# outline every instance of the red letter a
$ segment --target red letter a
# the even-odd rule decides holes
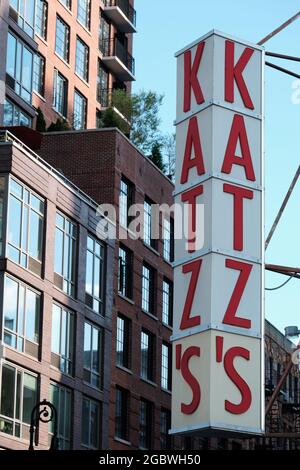
[[[197,169],[197,174],[201,175],[205,173],[204,163],[200,137],[197,118],[196,115],[189,120],[188,130],[187,133],[185,150],[182,168],[180,183],[182,184],[186,183],[188,179],[188,175],[191,168],[196,167]],[[191,158],[193,147],[194,149],[194,158]]]

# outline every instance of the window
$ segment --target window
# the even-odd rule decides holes
[[[6,198],[6,177],[2,176],[0,176],[0,256],[4,255],[3,254],[3,247],[4,233],[5,225],[3,221],[4,213],[4,209]]]
[[[154,290],[155,272],[153,268],[148,265],[143,264],[142,276],[142,309],[149,313],[154,314]]]
[[[41,55],[36,53],[34,56],[33,78],[33,90],[40,94],[42,96],[44,96],[44,86],[45,64],[45,60]]]
[[[31,0],[10,0],[10,17],[14,19],[23,30],[33,39],[34,33],[35,9],[35,1]]]
[[[124,316],[118,314],[117,321],[117,330],[116,351],[116,355],[117,365],[124,367],[129,369],[131,364],[130,362],[131,358],[130,350],[131,346],[131,321]]]
[[[116,387],[116,394],[115,417],[115,436],[120,439],[128,441],[129,419],[129,412],[130,408],[129,403],[129,392],[121,387]]]
[[[74,92],[74,109],[73,126],[74,130],[86,129],[86,121],[87,105],[87,101],[85,97],[80,93],[76,90]]]
[[[150,333],[142,329],[141,336],[141,378],[154,382],[154,373],[155,369],[154,365],[155,337]]]
[[[69,295],[74,296],[75,294],[75,274],[76,254],[77,226],[66,217],[57,212],[56,217],[55,248],[54,273],[54,284]]]
[[[51,364],[65,374],[72,375],[73,371],[73,361],[75,341],[75,318],[73,313],[66,309],[54,303],[52,314],[52,321]]]
[[[169,433],[168,435],[169,430],[171,427],[171,414],[169,410],[161,408],[160,421],[160,439],[161,449],[163,450],[167,450],[171,448],[171,439]]]
[[[40,295],[24,284],[18,282],[10,277],[6,276],[4,286],[4,301],[3,306],[4,328],[4,343],[9,346],[21,352],[25,352],[37,358],[38,358],[39,331],[40,311]]]
[[[119,209],[119,223],[125,227],[129,227],[128,226],[130,222],[130,218],[128,214],[129,209],[133,203],[133,185],[124,177],[122,177],[121,180],[120,186]]]
[[[120,294],[128,298],[132,298],[133,291],[132,286],[132,267],[133,261],[132,263],[133,257],[132,252],[123,246],[120,245],[119,250],[119,264],[118,287],[119,294]]]
[[[76,64],[75,69],[78,75],[82,78],[87,82],[88,80],[89,58],[89,49],[87,45],[79,38],[77,36],[76,49]]]
[[[103,54],[105,56],[109,55],[110,37],[110,26],[109,24],[102,14],[100,9],[100,17],[99,38],[99,49]]]
[[[154,248],[156,247],[156,240],[152,237],[154,237],[153,231],[154,233],[154,225],[153,202],[149,200],[151,199],[146,198],[144,202],[144,242]]]
[[[101,61],[99,59],[98,64],[97,85],[97,99],[101,106],[106,108],[110,105],[109,80],[109,75],[107,71]]]
[[[88,235],[87,240],[87,248],[86,271],[86,304],[96,312],[102,314],[104,313],[103,303],[104,287],[104,272],[105,268],[104,264],[105,252],[105,248],[100,242]]]
[[[145,449],[150,449],[152,442],[152,421],[153,407],[152,403],[146,400],[141,399],[140,406],[140,435],[139,444],[140,448]]]
[[[67,80],[56,70],[54,70],[53,91],[53,106],[54,110],[63,116],[64,117],[68,116],[67,115],[67,102],[68,84]]]
[[[48,5],[46,1],[42,0],[37,0],[36,7],[35,29],[36,33],[41,37],[46,40],[47,38],[47,19]]]
[[[70,390],[58,384],[50,383],[50,401],[56,408],[58,416],[57,431],[57,435],[59,442],[59,450],[71,450],[71,425],[72,413],[71,409],[72,405],[72,394]],[[49,431],[52,436],[54,431],[53,421],[49,422]]]
[[[1,394],[0,398],[1,402],[0,415],[0,432],[1,432],[21,438],[29,440],[29,429],[31,412],[37,401],[37,377],[25,371],[10,364],[2,363],[1,386]]]
[[[173,321],[173,284],[165,278],[163,281],[162,303],[162,322],[166,325],[172,327]]]
[[[58,55],[59,54],[67,63],[69,60],[69,51],[70,33],[70,29],[68,25],[58,16],[57,15],[56,22],[56,44],[55,49]]]
[[[78,0],[78,4],[77,17],[78,21],[84,26],[89,29],[90,17],[90,0]]]
[[[98,403],[88,398],[84,397],[82,403],[82,445],[87,448],[96,450],[100,448],[100,407]]]
[[[102,353],[102,344],[103,332],[101,329],[97,328],[86,322],[84,326],[84,356],[83,360],[84,364],[84,380],[91,385],[99,389],[100,389],[101,385]]]
[[[169,391],[171,390],[171,369],[172,365],[171,358],[171,346],[163,341],[162,346],[162,352],[161,373],[161,385],[162,389]]]
[[[32,121],[30,117],[17,106],[7,99],[5,99],[4,104],[4,110],[3,125],[6,126],[26,126],[30,127],[32,125]]]
[[[170,262],[174,261],[174,220],[172,219],[169,220],[165,218],[163,220],[163,255],[164,259]]]
[[[14,90],[16,94],[31,104],[32,90],[33,59],[33,53],[22,42],[17,39],[10,33],[8,33],[7,52],[6,68],[7,76],[7,85]]]
[[[71,9],[71,0],[60,0],[61,3],[69,9]]]
[[[41,276],[43,239],[44,209],[44,201],[22,184],[11,178],[9,188],[9,207],[8,224],[7,247],[7,254],[8,258],[25,268],[30,270]]]

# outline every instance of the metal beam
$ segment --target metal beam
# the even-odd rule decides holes
[[[269,62],[267,61],[266,60],[265,65],[266,65],[277,70],[282,72],[286,74],[294,77],[300,79],[300,74],[298,74],[289,70],[285,68]]]
[[[261,45],[262,45],[266,43],[269,40],[280,32],[284,29],[291,24],[300,17],[300,11],[286,21],[277,28],[270,33],[262,39],[256,44]]]
[[[266,54],[264,55],[276,58],[280,58],[281,59],[293,61],[300,62],[300,57],[286,55],[284,54],[269,52],[268,51],[264,53]]]
[[[287,193],[280,208],[275,220],[267,237],[265,244],[265,248],[266,250],[268,246],[276,228],[278,224],[286,206],[293,190],[299,177],[300,173],[300,166],[299,166],[292,181]]]

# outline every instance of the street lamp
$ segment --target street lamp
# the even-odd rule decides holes
[[[289,326],[285,328],[285,336],[288,337],[295,337],[300,335],[300,331],[297,326]]]
[[[48,423],[52,421],[54,426],[52,439],[49,451],[59,450],[59,445],[57,435],[57,411],[54,405],[50,402],[45,399],[35,405],[31,413],[30,436],[30,440],[29,451],[34,451],[34,438],[36,430],[38,426],[39,422]],[[37,446],[38,444],[36,441],[35,443]]]

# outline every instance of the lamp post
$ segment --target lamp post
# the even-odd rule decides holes
[[[34,451],[34,440],[35,435],[39,422],[48,423],[53,421],[53,434],[49,451],[59,450],[59,445],[57,435],[57,411],[54,405],[50,402],[45,399],[35,405],[31,413],[30,436],[30,440],[29,451]],[[35,445],[38,445],[36,441]]]

